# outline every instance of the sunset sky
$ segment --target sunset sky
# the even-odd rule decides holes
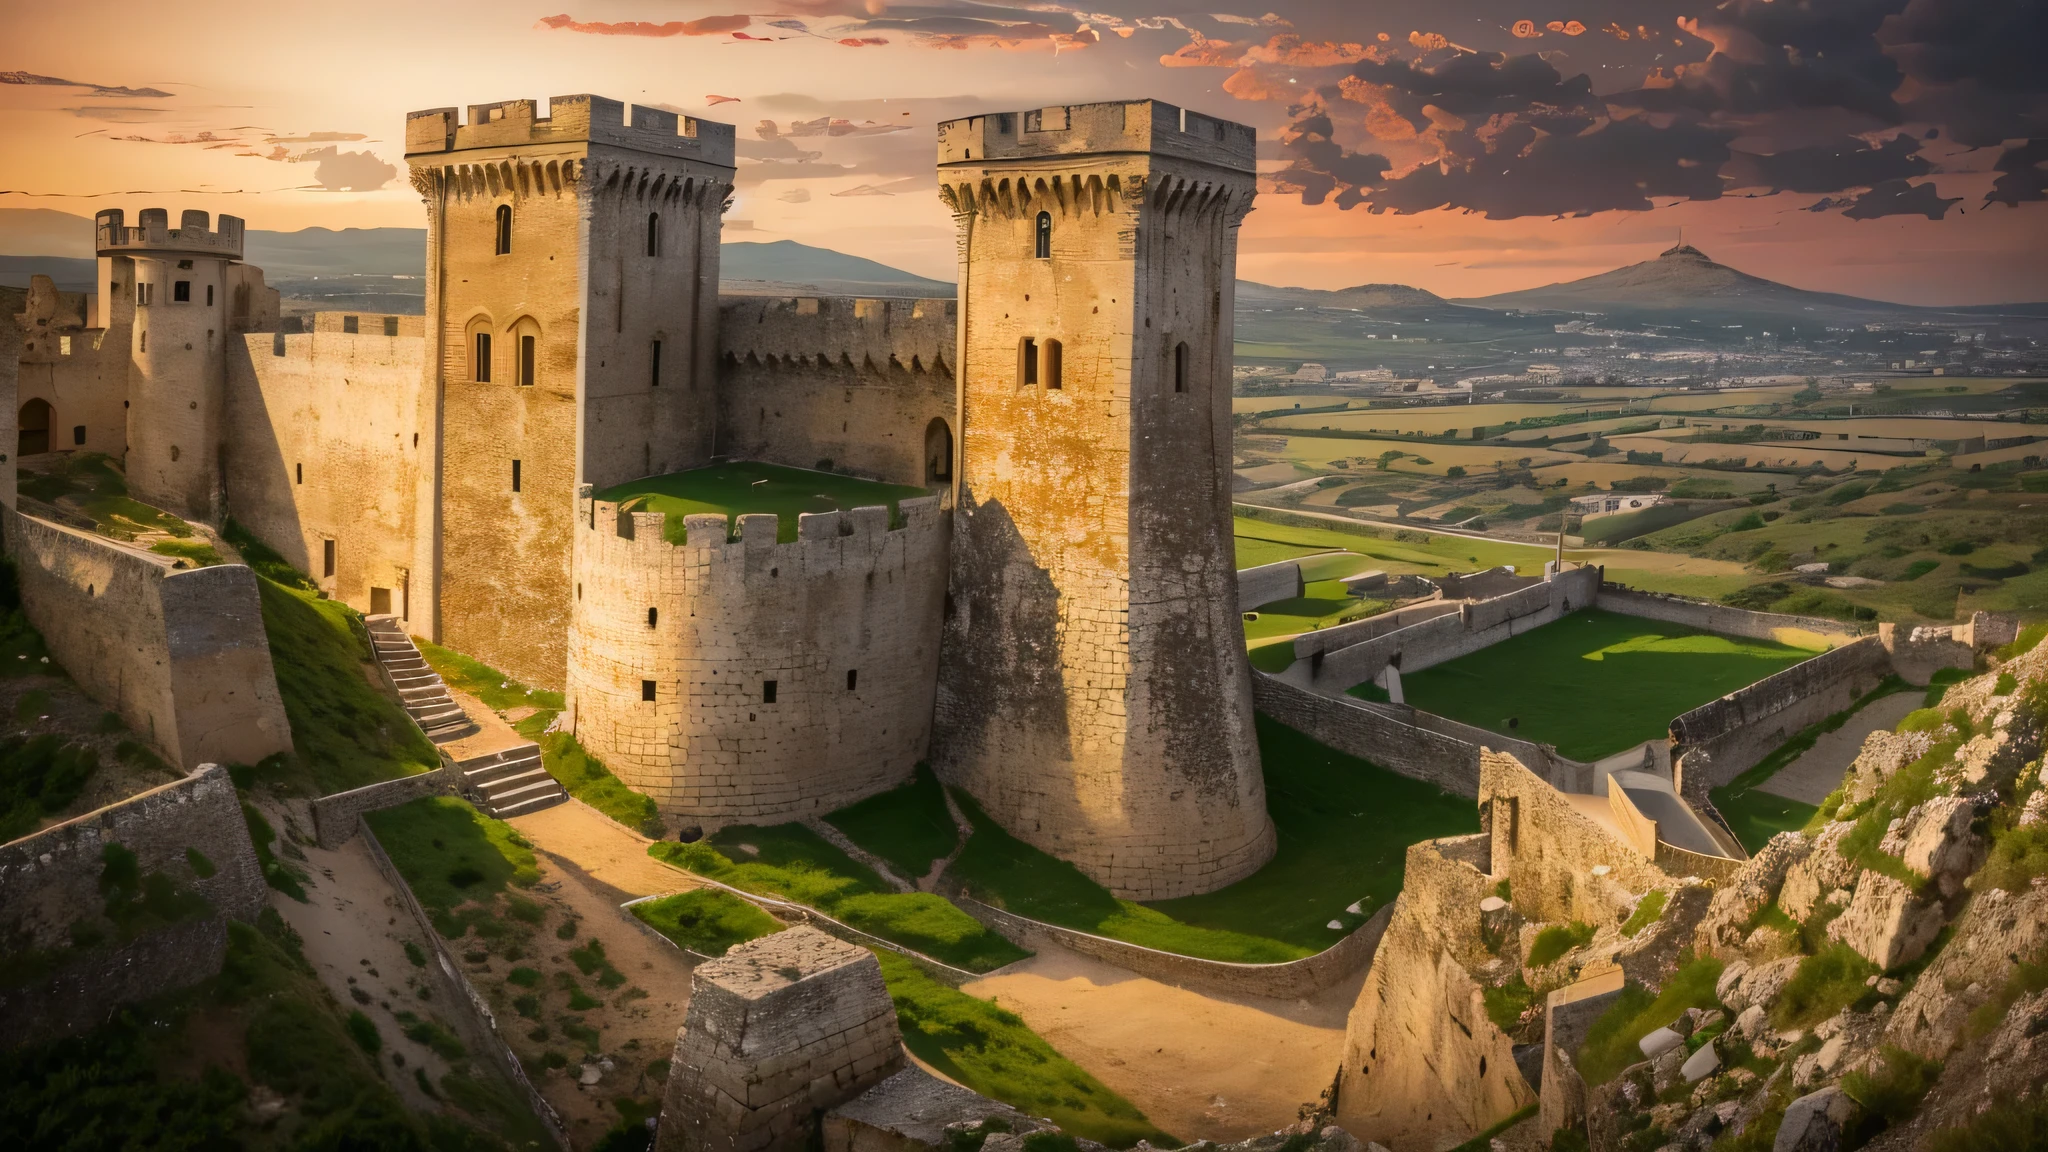
[[[1164,0],[1100,0],[1089,7],[938,0],[783,0],[772,12],[707,0],[548,0],[548,7],[465,0],[337,4],[103,2],[91,5],[8,5],[0,82],[0,208],[200,208],[237,213],[257,228],[422,226],[420,203],[403,178],[402,116],[413,109],[588,91],[738,125],[740,190],[726,220],[727,241],[795,239],[951,280],[952,224],[934,192],[934,123],[979,111],[1151,96],[1256,126],[1263,192],[1242,233],[1240,275],[1269,283],[1321,287],[1393,281],[1466,297],[1567,279],[1653,256],[1679,235],[1724,263],[1803,287],[1926,304],[2048,299],[2048,0],[1267,0],[1237,8],[1190,9]]]

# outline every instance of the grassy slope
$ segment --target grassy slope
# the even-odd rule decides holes
[[[681,517],[691,514],[723,514],[730,518],[747,513],[773,513],[779,516],[778,539],[786,542],[796,539],[799,514],[886,504],[895,518],[899,501],[927,495],[923,488],[875,482],[841,474],[752,462],[735,462],[631,481],[597,493],[597,499],[622,502],[640,497],[636,510],[668,513],[664,537],[677,544],[686,537]]]
[[[949,855],[958,843],[959,835],[937,779],[928,765],[920,763],[910,783],[828,814],[825,819],[860,847],[888,862],[900,877],[914,882],[928,873],[936,860]]]
[[[1252,876],[1214,893],[1154,903],[1150,906],[1190,925],[1268,936],[1317,951],[1329,947],[1400,893],[1407,846],[1423,840],[1478,831],[1478,818],[1471,801],[1337,751],[1262,715],[1257,719],[1269,810],[1279,841],[1274,858]],[[1326,926],[1333,919],[1344,926],[1336,931]],[[1355,901],[1361,912],[1345,912]]]
[[[874,873],[799,823],[770,826],[730,825],[707,840],[690,844],[660,842],[648,846],[650,856],[743,890],[810,905],[853,927],[965,970],[989,971],[1030,955],[981,925],[942,897],[928,893],[896,893]]]
[[[534,886],[539,877],[536,859],[526,841],[507,824],[482,814],[467,802],[453,796],[430,796],[393,808],[367,814],[366,819],[399,872],[444,936],[459,937],[468,918],[461,913],[489,903],[509,886],[524,888]]]
[[[1555,744],[1563,755],[1589,761],[1663,734],[1674,716],[1813,656],[1813,652],[1770,642],[1732,638],[1591,608],[1467,655],[1403,677],[1405,699],[1416,707],[1494,731],[1509,732],[1508,719],[1520,719],[1513,733],[1521,738]],[[1526,675],[1535,666],[1548,670],[1542,678]]]
[[[1153,1126],[1139,1109],[1059,1054],[1012,1012],[934,981],[906,959],[886,951],[877,951],[907,1047],[920,1058],[963,1085],[1036,1116],[1049,1118],[1070,1134],[1125,1149],[1144,1139],[1158,1146],[1177,1146],[1178,1142]]]
[[[564,705],[563,693],[532,688],[471,657],[415,636],[415,642],[427,662],[451,688],[472,695],[494,711],[507,712],[521,707],[534,710],[514,725],[516,731],[541,746],[544,768],[573,796],[615,820],[650,837],[659,838],[667,833],[653,800],[632,790],[585,750],[571,733],[546,731]]]
[[[633,915],[684,948],[713,957],[723,956],[731,946],[782,930],[783,925],[757,906],[727,892],[706,888],[633,904],[629,909]]]
[[[372,653],[358,616],[344,605],[258,577],[261,606],[278,684],[292,731],[295,752],[288,759],[287,772],[302,771],[306,782],[321,795],[431,770],[440,763],[437,752],[395,702],[370,682]]]

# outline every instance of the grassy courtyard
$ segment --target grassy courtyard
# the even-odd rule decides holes
[[[596,493],[598,499],[630,505],[631,510],[668,514],[663,537],[673,543],[683,543],[686,535],[682,517],[692,514],[726,515],[729,525],[739,514],[770,513],[778,515],[778,540],[786,542],[797,539],[799,515],[886,504],[894,520],[901,500],[928,495],[923,488],[876,482],[842,474],[753,462],[732,462],[630,481]]]
[[[1731,637],[1590,608],[1451,661],[1402,677],[1405,699],[1412,706],[1476,726],[1533,741],[1553,744],[1568,758],[1594,760],[1667,733],[1669,722],[1680,714],[1812,657],[1816,652],[1773,642]]]

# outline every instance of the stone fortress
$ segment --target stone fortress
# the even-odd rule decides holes
[[[959,301],[720,298],[719,219],[733,188],[733,127],[579,94],[418,112],[406,120],[407,158],[428,219],[426,317],[317,313],[307,331],[286,331],[260,271],[241,263],[241,220],[99,214],[100,290],[83,303],[40,288],[30,295],[18,408],[61,449],[122,457],[136,498],[211,524],[233,516],[338,599],[568,697],[565,719],[587,749],[684,827],[812,816],[901,782],[925,758],[1023,838],[1076,864],[1122,895],[1153,899],[1213,890],[1251,873],[1271,855],[1229,525],[1231,321],[1236,229],[1255,196],[1253,130],[1151,100],[981,115],[939,126],[940,181],[959,230]],[[598,496],[612,486],[739,459],[837,472],[927,491],[898,505],[800,515],[794,541],[771,514],[666,518]]]

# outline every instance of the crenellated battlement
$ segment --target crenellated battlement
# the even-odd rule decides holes
[[[95,218],[97,256],[207,256],[239,262],[243,257],[245,224],[241,218],[225,214],[218,217],[218,230],[210,228],[209,213],[202,210],[183,210],[179,229],[169,228],[167,209],[149,208],[140,210],[137,227],[126,227],[123,209],[102,209]]]
[[[1147,153],[1194,161],[1250,175],[1255,172],[1255,130],[1249,126],[1222,120],[1154,99],[1050,107],[1019,112],[994,113],[941,122],[938,128],[938,164],[942,170],[951,165],[982,165],[1090,154]]]
[[[720,344],[727,364],[884,378],[901,375],[942,374],[950,378],[955,337],[956,301],[943,299],[899,300],[843,297],[789,298],[727,296],[720,300]]]
[[[947,521],[940,496],[916,497],[899,502],[897,524],[885,505],[798,515],[798,540],[778,541],[780,516],[772,513],[744,513],[731,517],[711,512],[683,516],[685,542],[677,546],[666,538],[668,514],[621,508],[621,502],[595,499],[591,484],[578,486],[577,533],[627,542],[625,554],[608,541],[601,546],[612,562],[638,555],[666,562],[711,563],[734,559],[753,560],[772,550],[782,562],[797,564],[850,548],[865,549],[879,546],[892,532],[923,536],[943,528]]]
[[[698,119],[644,105],[629,105],[619,101],[587,93],[550,97],[547,115],[540,115],[537,100],[519,99],[469,106],[466,123],[456,107],[409,112],[406,125],[406,157],[484,149],[502,149],[561,143],[590,143],[694,159],[726,167],[734,165],[734,126]]]

